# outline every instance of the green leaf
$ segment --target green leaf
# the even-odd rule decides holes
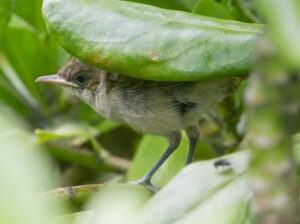
[[[260,16],[255,7],[255,1],[251,0],[237,0],[233,2],[235,3],[234,4],[244,19],[245,20],[249,22],[262,23]]]
[[[247,176],[246,170],[248,165],[249,157],[248,152],[240,152],[223,157],[231,162],[230,167],[214,167],[215,160],[193,163],[185,168],[177,175],[161,190],[150,198],[151,195],[138,186],[130,185],[108,185],[106,190],[100,190],[98,195],[95,196],[93,202],[88,205],[86,209],[95,210],[94,214],[90,213],[88,217],[82,217],[79,223],[99,223],[103,224],[118,223],[130,224],[134,223],[161,224],[171,224],[175,223],[192,224],[196,223],[211,224],[244,224],[253,223],[252,216],[250,211],[251,197],[250,182]]]
[[[168,142],[166,138],[158,136],[145,135],[142,140],[139,146],[134,158],[131,166],[127,174],[127,179],[132,181],[136,180],[140,178],[148,172],[166,150],[168,146]],[[163,186],[183,168],[186,160],[188,147],[188,141],[185,135],[180,145],[176,150],[170,157],[160,168],[155,174],[152,180],[153,184],[159,187]]]
[[[47,33],[41,33],[25,20],[17,15],[14,14],[9,23],[3,39],[0,43],[0,70],[2,70],[2,74],[6,76],[6,80],[14,87],[13,91],[19,96],[21,103],[26,102],[30,107],[34,109],[35,114],[41,114],[45,116],[49,115],[50,110],[48,104],[44,101],[48,96],[55,97],[54,93],[46,90],[50,90],[50,86],[37,85],[34,81],[39,76],[47,74],[56,73],[58,69],[58,59],[60,55],[66,54],[59,50],[56,44]]]
[[[196,4],[197,0],[125,0],[128,1],[140,3],[156,6],[162,8],[176,10],[191,12],[195,4]]]
[[[21,130],[30,130],[29,125],[26,121],[22,119],[23,118],[16,113],[18,112],[14,110],[10,107],[0,101],[0,133],[4,133],[6,131],[17,128]]]
[[[1,107],[3,103],[14,109],[15,113],[19,113],[23,116],[27,116],[30,114],[30,110],[29,106],[24,99],[19,93],[19,92],[15,90],[15,89],[9,82],[1,71],[0,69],[0,107]],[[0,60],[1,62],[1,58]]]
[[[19,102],[17,103],[23,104],[25,101],[28,106],[29,106],[35,109],[38,109],[39,105],[35,98],[30,92],[25,85],[25,84],[8,61],[5,55],[0,52],[0,68],[2,71],[0,74],[2,82],[0,84],[4,90],[10,87],[11,96],[12,95],[13,95],[19,98],[18,100]],[[3,94],[3,98],[6,98],[5,94],[4,96]],[[5,100],[7,99],[2,99]]]
[[[256,0],[257,3],[261,10],[263,15],[265,18],[269,28],[270,37],[274,42],[280,51],[279,55],[290,65],[299,69],[300,69],[300,43],[299,39],[300,35],[300,1],[296,0],[283,1],[279,0],[272,1],[268,0]]]
[[[53,218],[47,222],[45,223],[48,224],[75,224],[77,219],[84,220],[88,220],[93,213],[92,211],[85,211],[83,212],[71,213],[64,215],[63,215]],[[78,222],[81,224],[89,224],[89,223],[85,221],[83,222]]]
[[[0,40],[3,33],[11,15],[12,9],[12,1],[10,0],[1,0],[0,3]]]
[[[263,26],[255,24],[249,24],[232,21],[227,21],[181,12],[166,10],[146,5],[129,2],[106,0],[93,1],[89,0],[45,0],[43,4],[43,13],[49,32],[65,50],[85,62],[92,64],[108,71],[124,74],[140,78],[161,81],[185,81],[198,80],[209,77],[236,75],[246,75],[254,64],[258,35],[262,33]]]
[[[35,133],[41,142],[47,142],[52,140],[63,139],[74,137],[80,137],[86,139],[94,136],[98,133],[96,129],[90,126],[86,126],[78,124],[72,123],[65,123],[53,129],[44,130],[38,129],[35,130]]]
[[[195,6],[193,10],[193,13],[205,16],[208,16],[223,19],[232,20],[234,19],[230,12],[226,7],[219,3],[213,0],[199,0],[197,4]]]
[[[149,201],[144,207],[142,213],[142,223],[154,223],[158,224],[179,223],[192,223],[227,224],[238,223],[243,224],[252,219],[249,213],[251,194],[250,187],[250,183],[245,174],[249,158],[247,152],[242,152],[226,156],[231,163],[229,168],[223,167],[215,168],[213,160],[202,162],[194,163],[184,169],[164,188]],[[150,220],[155,216],[155,222]]]
[[[42,4],[42,0],[26,0],[26,4],[25,5],[23,0],[14,0],[14,13],[21,17],[25,20],[32,26],[36,29],[40,31],[45,31],[46,28],[43,19],[42,14],[40,9],[41,9]]]
[[[298,171],[300,167],[300,133],[298,133],[294,135],[293,138],[293,142],[294,156],[296,163],[298,167]]]
[[[83,124],[77,123],[64,123],[59,126],[53,129],[44,130],[38,129],[35,130],[35,133],[38,138],[39,142],[48,142],[54,140],[68,139],[72,138],[72,140],[68,142],[64,150],[54,146],[49,148],[50,152],[57,157],[69,161],[69,160],[78,162],[78,156],[81,163],[90,165],[95,168],[95,162],[91,165],[91,159],[94,159],[92,155],[86,155],[84,159],[80,152],[76,151],[71,152],[68,148],[74,148],[79,147],[88,142],[90,143],[95,154],[95,155],[99,155],[100,159],[108,158],[109,154],[99,143],[95,138],[99,133],[99,130],[91,126]]]
[[[98,126],[98,128],[101,134],[103,134],[111,131],[120,126],[120,124],[118,123],[113,122],[109,120],[103,120]]]
[[[21,91],[21,95],[25,97],[29,103],[35,108],[38,106],[45,107],[45,103],[39,92],[37,85],[34,83],[35,77],[37,77],[39,67],[38,64],[40,62],[41,56],[39,46],[39,37],[38,32],[23,19],[15,15],[13,15],[9,24],[6,32],[3,38],[4,42],[0,44],[1,50],[3,53],[1,60],[0,68],[3,72],[16,88],[17,91]],[[38,100],[39,104],[34,101]],[[22,41],[18,40],[22,39]]]
[[[87,206],[87,210],[97,210],[92,214],[87,217],[82,217],[85,219],[79,219],[80,223],[99,224],[97,223],[106,224],[120,223],[125,224],[136,224],[135,219],[136,215],[140,209],[149,199],[153,193],[144,187],[133,185],[115,184],[117,185],[110,185],[105,188],[99,190],[91,202]]]
[[[38,200],[36,196],[38,192],[44,191],[55,186],[53,175],[50,169],[50,161],[42,154],[42,150],[32,141],[32,136],[24,132],[11,127],[8,131],[0,132],[0,151],[1,155],[0,160],[0,177],[1,181],[0,196],[0,223],[27,224],[35,224],[44,223],[47,218],[55,214],[63,212],[61,205],[56,203],[49,206]],[[8,124],[12,117],[8,116],[7,115],[6,120]],[[1,128],[3,124],[1,121]],[[33,150],[37,148],[39,150]]]

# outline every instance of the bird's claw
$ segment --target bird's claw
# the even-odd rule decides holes
[[[155,193],[157,193],[159,189],[151,183],[149,179],[142,179],[144,178],[141,179],[136,181],[130,182],[128,183],[131,184],[136,184],[141,185],[147,187],[147,188]]]

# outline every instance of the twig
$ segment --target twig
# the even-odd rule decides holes
[[[63,187],[52,190],[38,194],[37,199],[43,204],[51,206],[49,207],[54,207],[64,205],[63,209],[59,209],[55,211],[51,216],[55,217],[56,216],[62,215],[66,213],[81,211],[84,204],[86,202],[98,192],[101,190],[112,187],[125,186],[138,190],[148,191],[147,192],[148,195],[149,193],[149,197],[154,193],[143,186],[139,185],[117,184],[92,184],[90,185],[85,185],[70,187]]]
[[[130,161],[126,159],[118,157],[112,155],[108,155],[104,158],[100,158],[99,162],[96,160],[95,155],[94,153],[84,149],[74,149],[60,144],[48,143],[47,146],[48,152],[55,157],[62,160],[79,164],[80,165],[93,169],[105,169],[119,171],[126,171],[128,170],[130,165]]]
[[[90,196],[105,186],[104,184],[93,184],[89,185],[85,185],[70,187],[63,187],[48,191],[40,194],[39,196],[41,200],[52,201],[68,201],[76,204],[80,204],[83,202]]]

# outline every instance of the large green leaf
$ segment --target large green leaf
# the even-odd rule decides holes
[[[232,21],[228,21],[194,15],[189,13],[167,10],[137,3],[109,0],[45,0],[43,4],[43,11],[48,30],[61,46],[70,53],[83,61],[112,72],[116,72],[146,79],[161,81],[179,81],[198,80],[209,77],[247,74],[253,66],[257,44],[257,37],[262,31],[263,26],[255,24],[249,24]]]
[[[36,193],[52,188],[56,185],[54,176],[53,175],[54,171],[51,169],[50,162],[43,153],[42,147],[36,145],[31,135],[15,127],[23,128],[24,124],[17,116],[12,113],[4,113],[1,107],[0,114],[0,151],[1,155],[0,160],[0,178],[1,182],[0,195],[0,223],[27,224],[36,224],[43,223],[46,219],[55,214],[63,212],[61,204],[53,203],[51,207],[41,201],[37,200]]]
[[[249,157],[248,152],[240,152],[225,157],[232,163],[229,167],[214,167],[215,160],[193,163],[185,168],[168,183],[165,187],[152,197],[140,187],[127,185],[108,185],[104,188],[100,189],[99,193],[87,207],[90,210],[97,210],[93,213],[89,213],[77,218],[78,223],[94,223],[109,224],[113,223],[134,224],[171,224],[176,223],[193,224],[197,223],[206,224],[248,224],[253,222],[250,209],[251,193],[250,182],[247,176],[247,169]]]
[[[176,223],[192,224],[196,223],[207,224],[243,224],[248,223],[251,219],[251,215],[249,211],[251,198],[250,181],[247,179],[246,172],[248,161],[248,154],[245,152],[230,155],[225,157],[232,163],[230,167],[220,167],[216,168],[214,165],[214,160],[203,162],[194,163],[184,169],[164,188],[153,197],[144,207],[141,213],[143,223],[167,224]]]

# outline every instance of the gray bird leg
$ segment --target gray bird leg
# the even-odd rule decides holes
[[[188,155],[186,161],[186,165],[190,164],[193,158],[194,152],[195,152],[196,144],[200,135],[199,129],[198,125],[194,125],[196,126],[190,127],[185,130],[187,135],[189,139],[189,148]]]
[[[158,190],[158,188],[153,185],[150,181],[150,180],[154,174],[158,169],[166,160],[178,147],[180,143],[181,139],[181,133],[179,132],[177,132],[175,133],[169,137],[168,136],[169,145],[167,149],[161,157],[151,169],[148,173],[147,173],[140,179],[134,182],[130,182],[133,184],[138,184],[146,186],[146,187],[155,192],[159,191]]]

